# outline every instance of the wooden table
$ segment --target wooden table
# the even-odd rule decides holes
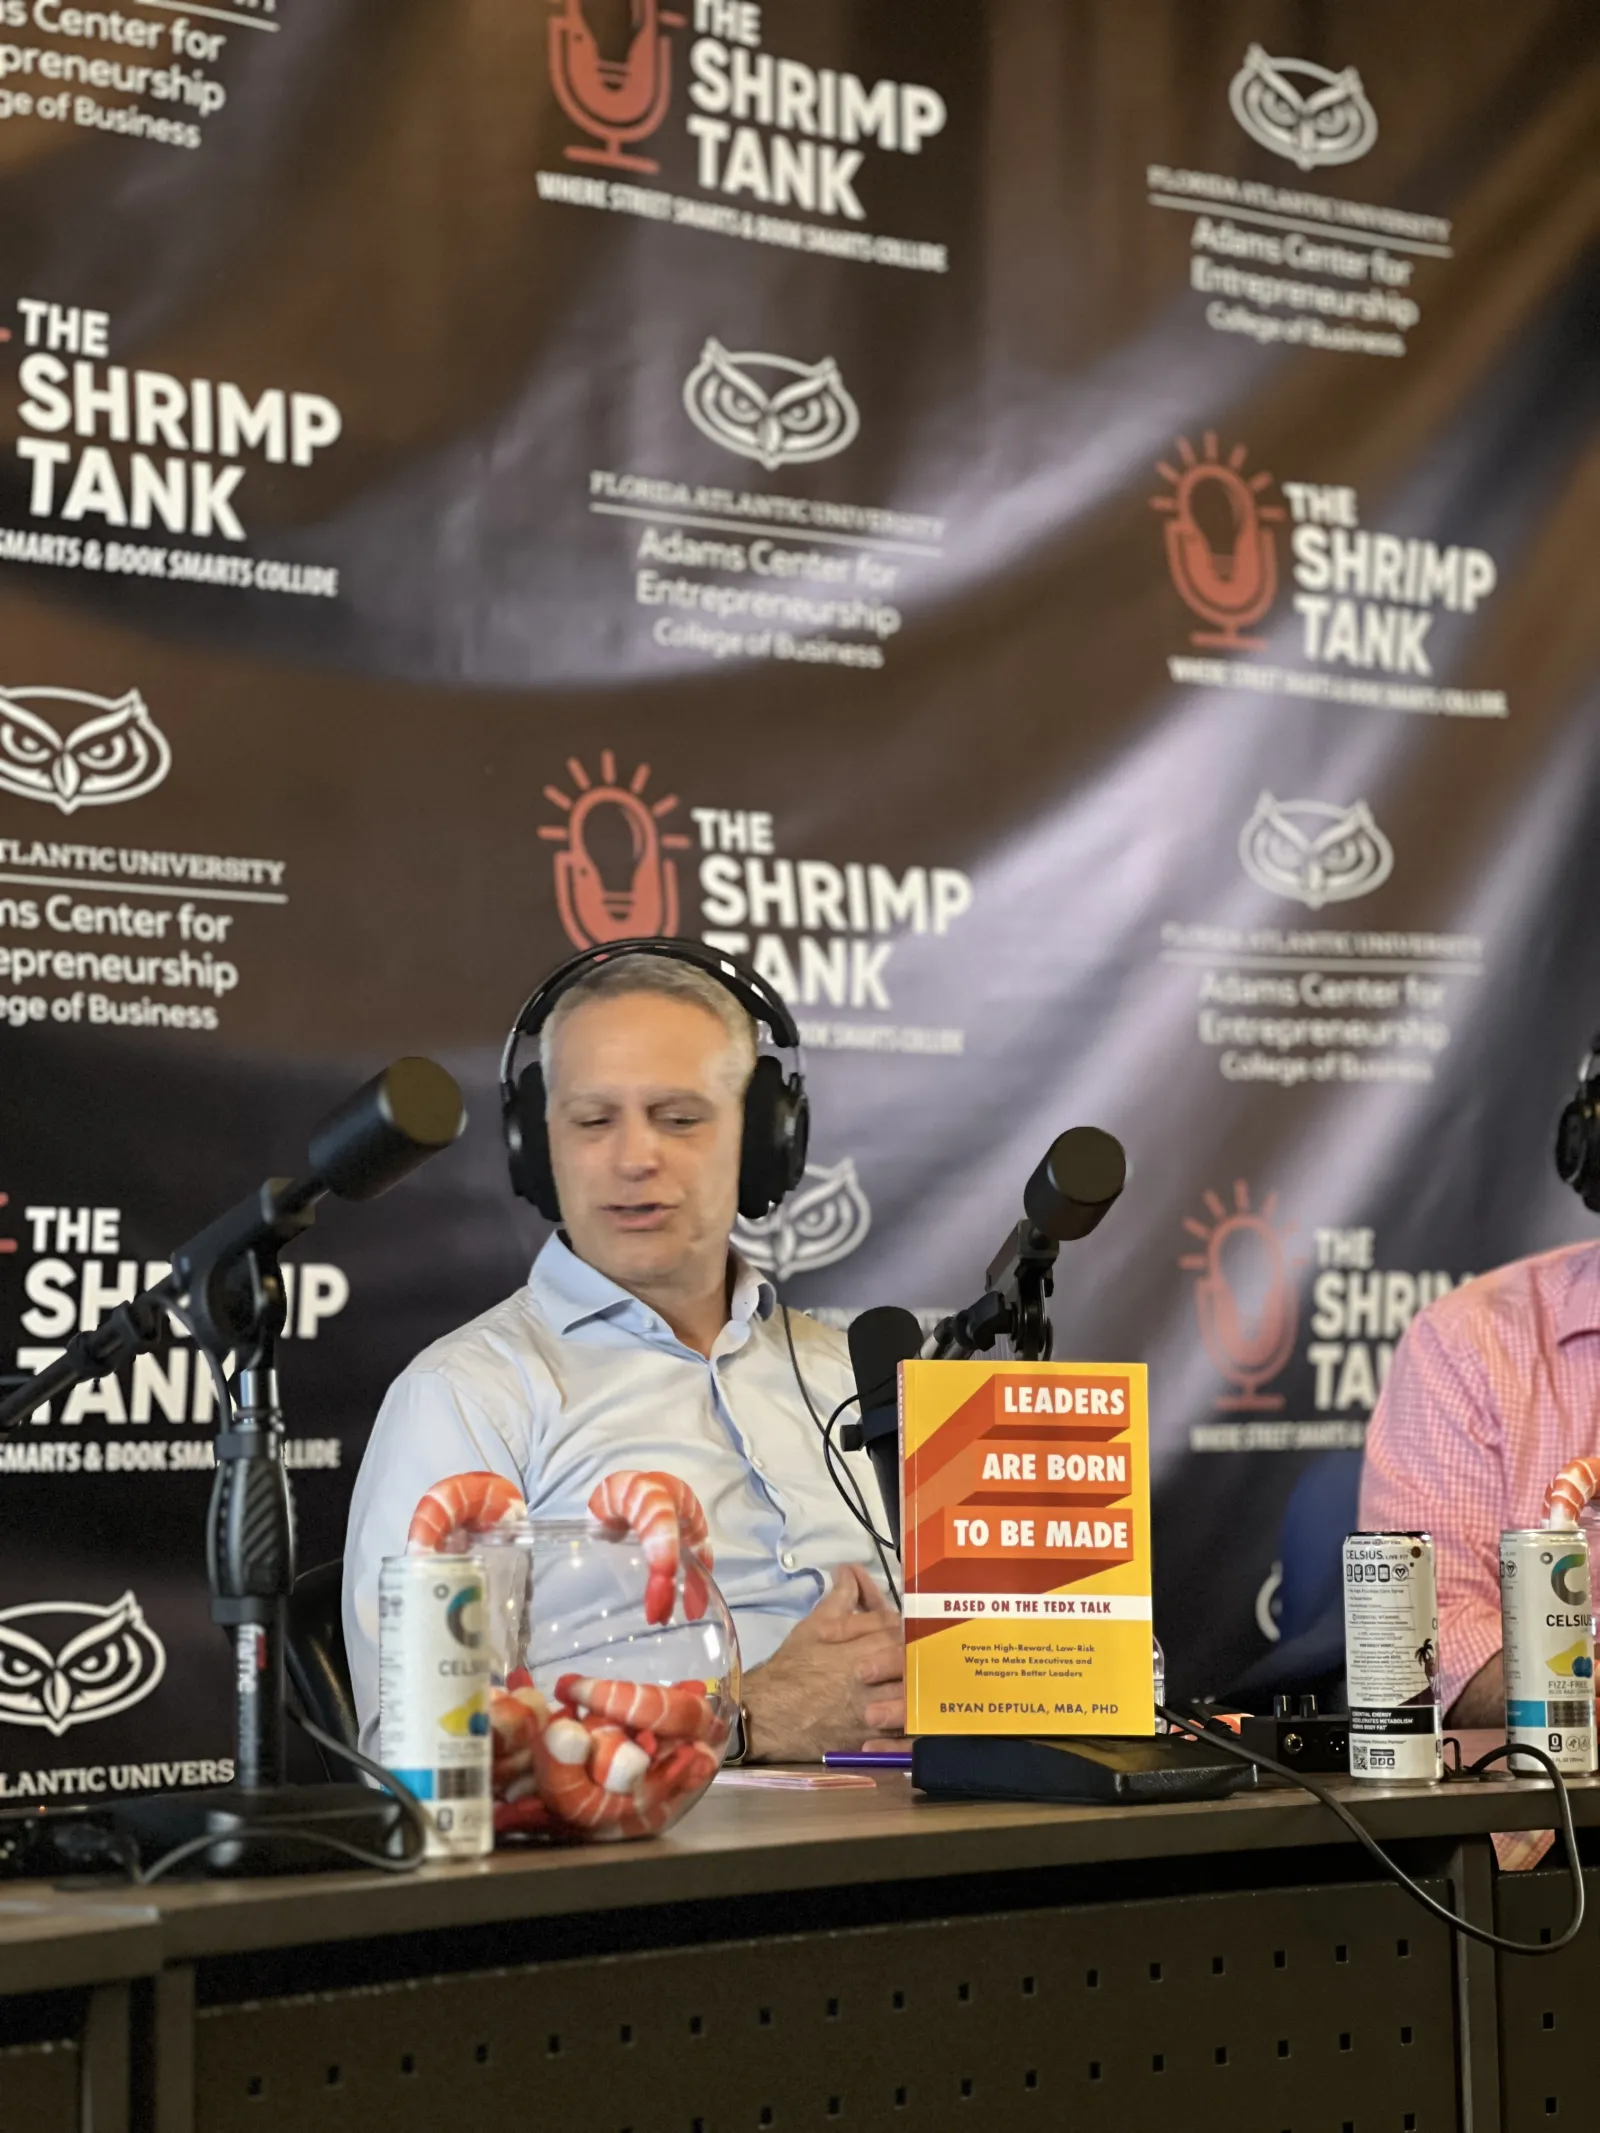
[[[924,1801],[896,1774],[863,1791],[804,1793],[718,1786],[680,1828],[648,1844],[521,1852],[399,1879],[360,1873],[132,1889],[15,1887],[14,1943],[0,1910],[0,1969],[18,2017],[78,1992],[120,1990],[129,2019],[130,2123],[162,2133],[438,2128],[462,2117],[555,2133],[737,2133],[815,2126],[1134,2133],[1161,2124],[1292,2133],[1519,2129],[1579,2118],[1593,2089],[1580,2046],[1600,1982],[1600,1885],[1581,1947],[1550,1959],[1500,1958],[1452,1935],[1382,1876],[1333,1817],[1303,1794],[1268,1790],[1211,1803],[1116,1810]],[[1422,1789],[1337,1785],[1406,1868],[1480,1924],[1514,1915],[1519,1934],[1559,1931],[1567,1910],[1562,1874],[1495,1877],[1487,1833],[1545,1822],[1548,1787],[1504,1780]],[[1572,1788],[1581,1825],[1600,1826],[1600,1780]],[[94,2133],[120,2132],[101,2072]],[[0,2069],[0,2128],[14,2122]]]

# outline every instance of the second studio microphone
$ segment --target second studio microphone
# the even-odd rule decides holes
[[[871,1459],[890,1533],[897,1553],[901,1548],[898,1365],[921,1354],[922,1332],[916,1317],[903,1307],[885,1306],[865,1311],[852,1321],[846,1334],[859,1400],[860,1421],[841,1432],[841,1442],[846,1449],[864,1448]]]

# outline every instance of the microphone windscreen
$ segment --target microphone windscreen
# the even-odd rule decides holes
[[[1029,1220],[1049,1238],[1064,1242],[1084,1237],[1096,1226],[1123,1190],[1127,1174],[1126,1153],[1113,1135],[1088,1126],[1070,1129],[1059,1136],[1024,1188],[1024,1208]]]
[[[312,1130],[309,1151],[313,1171],[330,1192],[356,1202],[377,1196],[458,1138],[467,1120],[459,1086],[445,1069],[425,1057],[407,1057],[397,1060],[335,1108]]]
[[[920,1357],[923,1337],[916,1317],[904,1307],[882,1306],[863,1312],[850,1323],[847,1335],[850,1359],[863,1411],[895,1401],[898,1363]]]

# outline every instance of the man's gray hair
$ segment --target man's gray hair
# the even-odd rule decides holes
[[[562,1026],[579,1007],[594,1001],[646,994],[682,1000],[703,1008],[721,1024],[728,1036],[728,1080],[732,1094],[742,1096],[753,1072],[757,1056],[757,1025],[736,998],[717,979],[693,964],[670,958],[633,954],[607,962],[579,979],[559,996],[539,1032],[540,1065],[548,1100],[552,1089],[555,1040]]]

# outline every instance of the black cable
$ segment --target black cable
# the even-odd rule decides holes
[[[1245,1746],[1225,1728],[1189,1720],[1162,1703],[1156,1711],[1172,1730],[1285,1779],[1314,1797],[1338,1819],[1387,1873],[1414,1899],[1453,1930],[1498,1951],[1531,1955],[1554,1954],[1572,1943],[1584,1923],[1586,1895],[1568,1791],[1561,1772],[1543,1750],[1522,1744],[1502,1743],[1469,1766],[1463,1776],[1480,1775],[1486,1766],[1512,1753],[1529,1754],[1545,1767],[1555,1783],[1560,1831],[1567,1847],[1567,1863],[1574,1890],[1572,1917],[1562,1932],[1547,1942],[1525,1943],[1472,1924],[1434,1899],[1391,1858],[1344,1803],[1311,1776]]]
[[[842,1462],[843,1455],[834,1449],[832,1441],[833,1432],[842,1414],[851,1406],[859,1406],[861,1397],[859,1393],[848,1394],[832,1411],[824,1426],[824,1439],[825,1455],[829,1461]],[[879,1534],[868,1518],[864,1516],[865,1504],[861,1491],[857,1488],[857,1501],[862,1506],[853,1513],[862,1522],[878,1547],[896,1548],[892,1538]],[[854,1486],[856,1478],[847,1466],[843,1470]]]
[[[859,1481],[847,1466],[842,1466],[842,1456],[833,1449],[831,1431],[841,1412],[859,1398],[853,1393],[847,1396],[825,1422],[814,1404],[801,1372],[791,1327],[789,1305],[779,1301],[793,1374],[807,1411],[822,1436],[825,1467],[829,1477],[851,1514],[872,1539],[885,1580],[897,1609],[902,1608],[901,1597],[884,1550],[893,1550],[893,1542],[880,1535],[871,1519]],[[839,1478],[836,1462],[840,1465],[854,1495],[854,1501]]]
[[[429,1827],[425,1810],[418,1797],[404,1781],[379,1763],[323,1730],[298,1709],[290,1704],[288,1714],[294,1723],[322,1748],[351,1763],[394,1797],[406,1820],[416,1832],[419,1842],[416,1858],[420,1862]]]
[[[287,1820],[273,1825],[210,1833],[188,1840],[163,1854],[146,1869],[133,1869],[132,1877],[139,1886],[148,1885],[191,1858],[224,1844],[251,1844],[261,1839],[315,1844],[369,1868],[393,1874],[411,1874],[424,1863],[427,1827],[425,1812],[415,1794],[401,1780],[368,1757],[323,1730],[293,1708],[288,1714],[319,1746],[354,1764],[391,1794],[401,1815],[416,1837],[416,1847],[395,1858],[357,1845],[326,1831]]]
[[[164,1307],[188,1332],[198,1352],[203,1355],[210,1369],[218,1397],[220,1414],[225,1428],[232,1426],[235,1412],[232,1391],[219,1359],[202,1340],[186,1307],[176,1300],[168,1299]]]

